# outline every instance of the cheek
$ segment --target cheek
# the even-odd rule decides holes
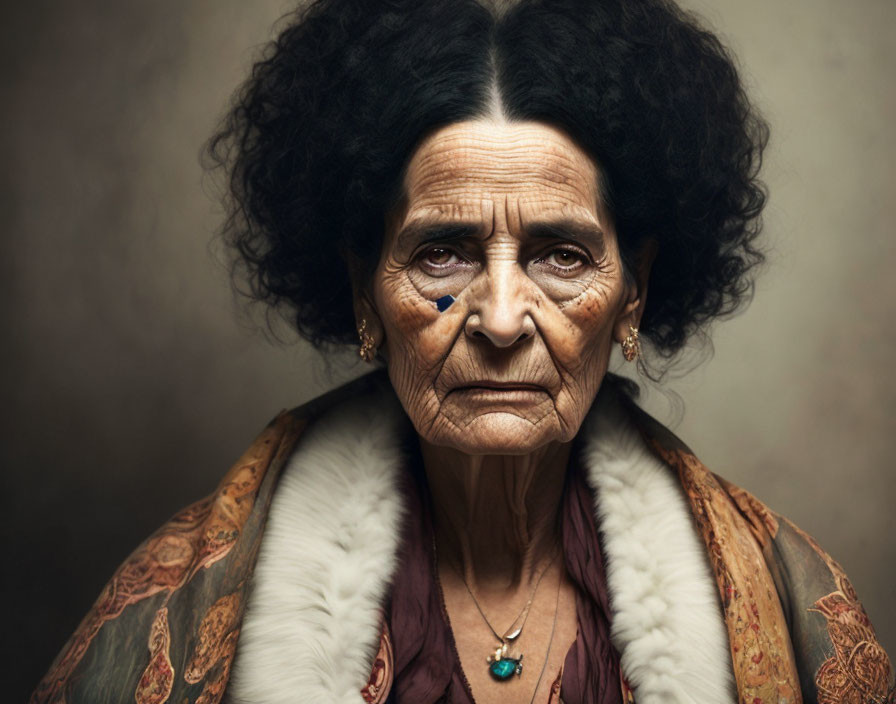
[[[392,346],[397,342],[404,343],[419,336],[421,331],[434,321],[437,312],[432,302],[422,297],[412,284],[405,269],[396,267],[386,269],[377,275],[375,282],[375,295],[378,311],[386,329],[386,344]]]
[[[458,310],[440,313],[434,302],[420,293],[403,268],[385,269],[375,279],[375,297],[385,334],[385,352],[393,383],[402,398],[418,397],[432,387],[433,378],[438,372],[441,362],[449,352],[462,320]]]
[[[603,292],[592,288],[564,306],[558,318],[551,324],[545,326],[545,341],[561,379],[560,391],[555,396],[556,411],[571,438],[577,432],[593,401],[607,371],[611,351],[614,315],[616,308]]]
[[[605,367],[609,357],[615,320],[620,306],[620,296],[614,294],[614,288],[605,284],[596,284],[588,287],[576,297],[557,307],[557,314],[546,318],[543,329],[547,345],[560,366],[579,382],[591,379],[596,367]]]

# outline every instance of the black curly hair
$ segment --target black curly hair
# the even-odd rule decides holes
[[[513,120],[539,120],[561,127],[591,154],[601,169],[605,201],[614,219],[624,261],[630,266],[649,238],[659,243],[640,331],[662,357],[671,357],[713,318],[732,313],[752,295],[751,270],[764,258],[755,243],[767,194],[757,176],[769,129],[748,101],[731,56],[715,36],[670,1],[654,0],[318,0],[285,19],[285,26],[254,67],[222,125],[207,146],[212,165],[229,173],[228,218],[222,231],[249,294],[284,314],[302,335],[316,345],[357,341],[347,260],[349,253],[372,271],[380,255],[385,213],[401,196],[403,169],[420,140],[437,127],[486,114],[495,88],[505,114]],[[340,262],[339,272],[321,263]]]

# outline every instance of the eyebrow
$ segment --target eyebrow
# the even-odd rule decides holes
[[[463,239],[481,234],[484,227],[480,224],[454,223],[412,223],[400,231],[396,240],[399,250],[409,246],[416,246],[433,242],[448,242]]]
[[[564,219],[558,220],[533,222],[526,225],[525,230],[529,236],[535,238],[558,239],[577,241],[581,243],[587,243],[602,251],[605,247],[605,235],[602,229],[597,225],[576,220]]]
[[[449,242],[481,235],[484,229],[483,224],[445,222],[441,223],[416,222],[410,224],[401,230],[397,236],[396,242],[399,249],[418,246],[432,242]],[[603,230],[597,225],[571,219],[562,219],[558,220],[532,222],[523,228],[529,237],[544,239],[560,239],[587,243],[603,252],[605,245],[605,236]]]

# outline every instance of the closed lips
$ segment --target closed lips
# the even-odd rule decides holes
[[[453,390],[484,389],[507,391],[515,390],[520,391],[547,391],[543,386],[536,384],[524,382],[505,382],[483,381],[477,381],[457,387]]]

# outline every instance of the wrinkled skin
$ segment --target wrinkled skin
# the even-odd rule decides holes
[[[367,324],[387,365],[394,389],[418,432],[433,507],[439,581],[462,669],[476,702],[545,701],[577,632],[576,592],[557,553],[560,539],[558,520],[571,445],[606,373],[613,343],[622,341],[640,317],[647,271],[624,274],[613,225],[599,198],[599,172],[594,162],[562,131],[540,123],[485,119],[449,125],[428,136],[413,155],[406,171],[403,202],[388,214],[382,254],[369,288],[357,287],[356,312]],[[536,673],[543,658],[545,677],[523,676],[500,684],[490,677],[484,659],[495,648],[495,638],[470,596],[474,595],[495,630],[509,628],[531,598],[529,617],[512,650],[523,653]],[[435,301],[448,294],[456,301],[440,314]]]
[[[554,442],[568,442],[575,436],[606,372],[613,341],[621,342],[639,319],[642,297],[633,277],[624,274],[613,225],[600,201],[598,169],[592,159],[561,131],[542,123],[483,120],[453,124],[438,130],[422,142],[407,167],[404,202],[389,215],[383,250],[368,299],[360,301],[359,316],[373,322],[374,336],[386,361],[394,388],[424,442],[472,454],[525,454]],[[434,301],[449,293],[457,301],[441,314]],[[471,230],[463,236],[448,232],[441,238],[437,229],[461,225]],[[497,383],[510,384],[506,389],[484,388]]]

